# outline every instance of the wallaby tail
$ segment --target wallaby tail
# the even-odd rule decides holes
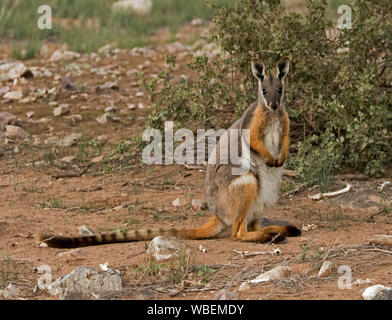
[[[42,234],[37,236],[37,242],[45,242],[49,247],[56,248],[74,248],[88,246],[105,245],[103,244],[152,240],[155,236],[166,236],[175,237],[181,239],[200,239],[211,238],[219,234],[225,227],[223,223],[216,216],[212,216],[203,226],[193,229],[161,229],[153,230],[149,229],[143,230],[135,230],[127,232],[117,232],[87,236],[80,236],[68,237]]]

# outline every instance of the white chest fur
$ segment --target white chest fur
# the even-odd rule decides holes
[[[263,159],[259,157],[251,158],[251,165],[254,172],[256,171],[259,179],[259,193],[251,211],[251,213],[248,217],[249,222],[255,218],[259,219],[277,202],[279,195],[279,191],[281,183],[281,179],[283,171],[283,167],[278,168],[265,166],[266,165]],[[271,122],[267,127],[265,131],[266,133],[264,137],[264,144],[271,154],[276,160],[279,156],[280,150],[280,139],[282,131],[279,120],[271,121]]]
[[[269,123],[265,129],[264,143],[266,147],[274,158],[276,159],[279,155],[280,149],[280,139],[282,132],[282,130],[279,119],[272,119]]]

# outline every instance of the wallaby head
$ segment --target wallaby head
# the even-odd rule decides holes
[[[283,107],[284,92],[285,92],[284,80],[287,75],[289,71],[290,59],[287,57],[283,57],[277,63],[272,74],[269,74],[265,68],[264,64],[261,62],[252,61],[252,70],[253,74],[258,81],[259,86],[258,95],[258,101],[262,104],[267,108],[271,110],[277,110]]]

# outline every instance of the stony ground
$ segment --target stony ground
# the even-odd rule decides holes
[[[204,26],[186,25],[177,36],[178,43],[165,45],[165,30],[157,34],[162,43],[150,48],[123,50],[107,47],[95,54],[83,55],[67,52],[57,44],[48,43],[39,58],[11,65],[9,45],[0,45],[0,253],[0,290],[11,284],[19,291],[12,298],[37,299],[57,299],[43,289],[37,288],[37,281],[41,278],[36,269],[43,265],[49,266],[54,280],[82,265],[99,269],[100,264],[108,263],[109,267],[120,271],[123,282],[123,291],[112,294],[106,298],[132,299],[362,299],[361,292],[371,284],[392,285],[392,248],[382,241],[370,241],[377,234],[392,235],[390,199],[392,194],[390,185],[381,186],[391,175],[376,180],[353,174],[334,177],[331,190],[343,189],[348,182],[352,187],[347,194],[315,201],[307,197],[319,192],[318,188],[298,188],[298,192],[285,193],[300,185],[291,176],[285,176],[283,195],[268,217],[292,222],[303,229],[303,235],[278,244],[241,243],[230,240],[227,233],[218,239],[182,242],[184,255],[169,262],[154,262],[146,253],[147,242],[88,247],[72,251],[43,247],[34,242],[34,235],[43,232],[77,236],[79,227],[84,225],[98,233],[123,230],[179,226],[198,226],[207,220],[210,214],[191,203],[193,199],[204,200],[204,167],[192,168],[178,165],[166,166],[147,166],[141,164],[141,155],[135,144],[143,131],[151,103],[136,76],[139,70],[152,77],[164,70],[166,53],[176,54],[179,68],[172,72],[170,81],[180,81],[193,75],[183,74],[188,52],[216,54],[212,48],[195,41],[195,35],[203,34]],[[291,272],[283,278],[264,283],[243,285],[239,291],[241,284],[277,266],[292,266]],[[352,271],[352,289],[338,289],[339,266],[348,265]],[[316,276],[324,261],[330,261],[333,267],[322,277]]]

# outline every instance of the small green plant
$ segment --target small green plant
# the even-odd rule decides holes
[[[61,198],[52,198],[50,199],[42,202],[41,205],[42,208],[46,208],[61,209],[66,209],[67,207],[63,202]]]
[[[11,281],[17,280],[18,276],[17,266],[16,262],[11,256],[9,253],[8,248],[3,248],[0,257],[0,288],[2,288],[6,287],[9,283]]]
[[[380,200],[380,204],[381,212],[385,215],[390,216],[390,215],[392,211],[392,201],[388,194],[384,192],[380,192],[379,194]]]

